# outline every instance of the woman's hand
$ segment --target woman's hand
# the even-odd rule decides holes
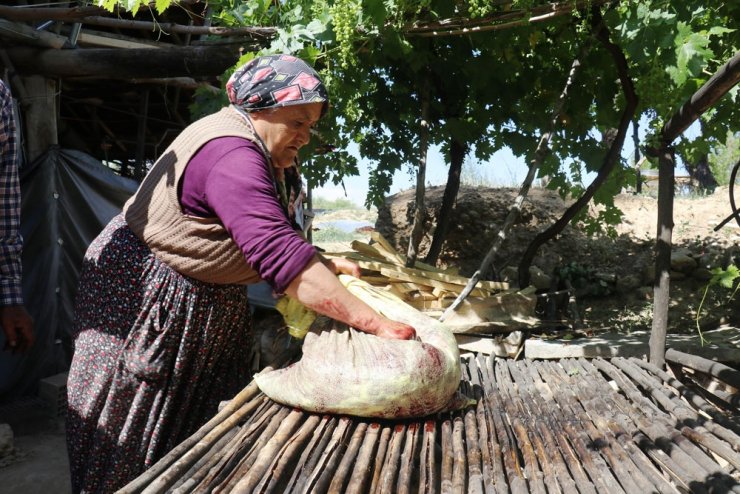
[[[331,272],[336,275],[343,274],[354,276],[356,278],[361,278],[361,271],[358,265],[344,258],[332,258],[330,259],[322,259],[323,262]]]
[[[416,331],[412,326],[392,320],[388,320],[380,325],[375,334],[376,336],[391,339],[397,339],[408,340],[416,338]]]

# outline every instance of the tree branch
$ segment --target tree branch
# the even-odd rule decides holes
[[[536,236],[530,244],[524,254],[520,263],[518,273],[520,286],[526,286],[529,282],[529,267],[539,247],[561,232],[577,213],[586,206],[600,186],[604,183],[611,172],[619,161],[620,153],[631,121],[634,115],[638,100],[632,81],[628,73],[628,65],[625,57],[620,48],[609,39],[609,33],[598,8],[593,8],[592,13],[592,29],[598,40],[603,44],[614,60],[619,76],[620,81],[626,100],[626,105],[621,117],[617,134],[606,155],[596,177],[577,201],[566,210],[562,217],[550,227]]]
[[[506,11],[482,19],[454,18],[423,24],[415,24],[405,27],[401,30],[408,36],[433,37],[465,35],[489,31],[502,30],[545,21],[589,7],[598,7],[612,0],[581,0],[576,2],[558,2],[536,7],[529,10]]]
[[[535,152],[535,157],[529,165],[528,172],[523,182],[518,195],[492,245],[478,269],[472,276],[466,286],[457,298],[445,311],[440,318],[440,322],[446,320],[457,308],[471,292],[482,276],[490,267],[496,254],[506,238],[509,231],[516,220],[520,216],[523,202],[527,195],[538,170],[549,151],[549,144],[567,99],[569,90],[574,81],[576,73],[580,65],[580,60],[589,49],[591,45],[584,45],[572,63],[570,71],[564,87],[554,108],[551,116],[549,128],[541,137]]]

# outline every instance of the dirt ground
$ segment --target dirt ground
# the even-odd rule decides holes
[[[0,466],[0,491],[28,494],[66,494],[70,491],[63,421],[50,415],[32,401],[19,409],[6,410],[4,415],[0,414],[0,422],[11,423],[15,436],[16,455],[8,465]],[[616,197],[616,204],[623,212],[625,221],[617,228],[618,238],[600,237],[588,239],[578,232],[570,229],[549,249],[541,262],[551,258],[562,264],[576,261],[622,277],[638,272],[653,262],[653,247],[657,221],[657,202],[654,197],[624,194]],[[708,196],[677,197],[675,201],[673,241],[676,248],[687,248],[698,255],[712,253],[711,262],[719,263],[740,253],[740,229],[734,221],[715,233],[712,228],[731,213],[727,188],[722,188]],[[648,285],[627,293],[611,293],[600,296],[588,296],[579,300],[579,308],[586,323],[593,328],[608,328],[626,332],[650,328],[652,313],[651,290]],[[669,332],[695,331],[695,314],[707,282],[690,278],[672,281]],[[729,291],[718,290],[715,297],[710,296],[705,304],[706,315],[702,319],[703,328],[709,329],[722,325],[738,325],[737,301],[728,301]],[[556,196],[542,189],[532,189],[525,211],[528,217],[540,219],[537,228],[543,228],[547,219],[557,219],[567,205]],[[483,195],[487,201],[499,201],[500,214],[504,214],[512,196],[516,191],[509,189],[486,189],[475,192]],[[365,211],[331,213],[328,219],[342,219],[375,221],[376,213]],[[330,250],[346,250],[347,244],[322,245]]]
[[[641,195],[624,193],[615,197],[615,204],[622,212],[622,223],[615,228],[616,235],[587,235],[581,227],[569,225],[554,239],[539,248],[533,262],[547,276],[564,272],[572,277],[577,294],[577,307],[585,326],[595,330],[649,330],[652,322],[652,288],[657,217],[657,192],[653,190]],[[696,331],[696,315],[712,268],[725,267],[731,262],[740,263],[740,229],[734,220],[715,233],[714,228],[731,213],[727,186],[707,195],[676,195],[674,205],[673,252],[687,254],[703,269],[689,274],[672,272],[669,332]],[[461,187],[453,215],[453,221],[438,265],[444,268],[459,268],[461,274],[469,276],[478,268],[494,242],[518,192],[511,188]],[[524,251],[534,237],[558,220],[571,203],[562,200],[555,192],[541,188],[532,188],[523,204],[519,219],[513,224],[494,257],[495,274],[507,281],[517,280],[505,276],[507,268],[515,270]],[[408,190],[395,195],[379,210],[376,228],[402,252],[406,250],[411,231],[409,224],[415,192]],[[728,299],[732,291],[713,286],[703,302],[700,319],[702,329],[711,329],[726,324],[739,325],[738,302]],[[435,187],[428,190],[425,202],[430,223],[434,225],[444,187]],[[428,248],[432,235],[426,234],[420,245],[422,258]]]

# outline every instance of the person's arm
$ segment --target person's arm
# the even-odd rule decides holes
[[[345,323],[361,331],[381,337],[400,339],[411,339],[415,337],[415,329],[409,325],[388,319],[376,312],[364,302],[349,292],[341,283],[332,271],[316,256],[293,280],[286,289],[286,293],[317,313],[324,315]]]
[[[14,351],[25,351],[33,344],[33,321],[23,305],[21,290],[21,259],[22,239],[19,232],[20,214],[20,190],[17,163],[17,146],[15,122],[12,111],[12,97],[4,84],[0,81],[0,322],[6,339],[5,348]]]
[[[410,326],[393,321],[381,316],[347,290],[331,271],[359,276],[359,268],[348,261],[328,261],[329,268],[321,262],[314,247],[305,241],[292,227],[275,195],[275,189],[265,161],[252,144],[235,138],[227,138],[208,144],[192,159],[185,172],[181,201],[194,206],[183,207],[188,212],[198,215],[216,215],[244,254],[246,260],[277,293],[287,293],[307,307],[321,314],[352,325],[356,329],[383,337],[396,338],[413,338],[416,332]],[[202,185],[203,193],[194,199],[191,192],[196,185]]]

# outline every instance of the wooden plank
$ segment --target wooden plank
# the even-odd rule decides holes
[[[362,242],[358,240],[353,240],[350,245],[351,245],[352,249],[365,256],[365,257],[384,262],[391,264],[395,264],[395,259],[389,257],[372,246],[366,243]]]
[[[427,279],[445,283],[440,285],[434,285],[457,293],[461,292],[463,288],[468,284],[469,278],[457,275],[439,272],[424,271],[417,269],[400,266],[394,269],[403,273],[409,276],[414,276],[423,279]],[[511,289],[508,282],[500,282],[481,280],[476,284],[476,290],[486,291],[502,291]]]
[[[136,39],[108,33],[96,32],[91,32],[87,30],[82,30],[78,37],[78,44],[92,46],[107,48],[132,49],[134,48],[143,49],[158,49],[177,46],[170,44],[160,44],[143,40]]]
[[[401,266],[405,266],[407,257],[401,253],[400,253],[392,246],[388,240],[383,237],[378,231],[372,231],[370,235],[372,240],[378,244],[380,248],[389,254],[392,258],[397,259],[396,264]],[[426,271],[442,273],[443,271],[435,266],[430,265],[418,260],[416,260],[414,264],[414,268]]]
[[[441,288],[450,291],[461,291],[463,287],[455,284],[413,274],[413,270],[407,268],[400,270],[397,268],[389,268],[381,267],[380,273],[388,277],[411,282],[427,286]],[[487,297],[490,294],[486,291],[478,288],[476,288],[471,291],[471,296]]]
[[[396,264],[401,265],[405,265],[405,260],[380,233],[376,231],[372,231],[370,234],[371,239],[378,245],[374,247],[385,257],[392,261]]]

